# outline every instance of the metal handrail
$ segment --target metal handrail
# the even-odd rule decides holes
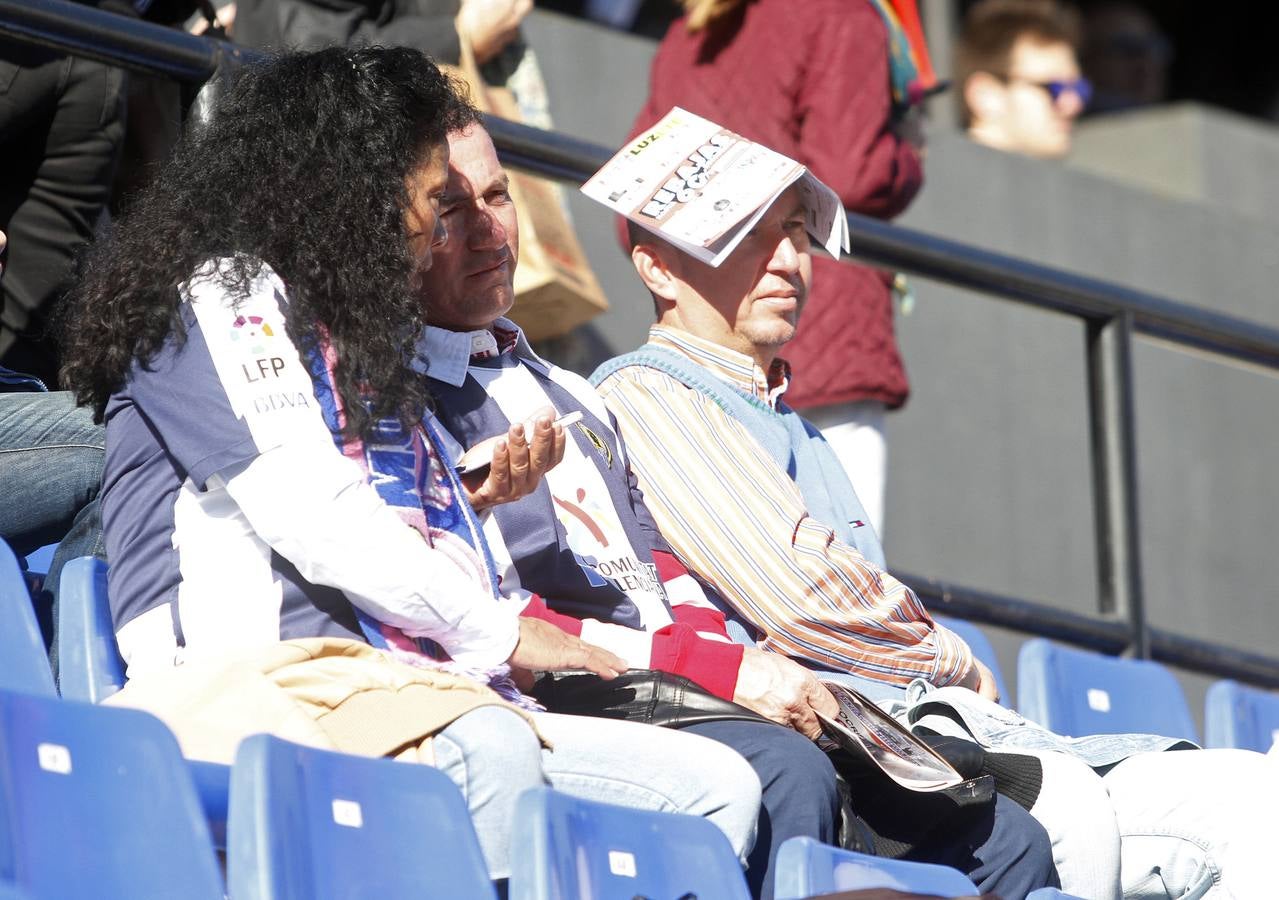
[[[848,219],[856,259],[1081,319],[1085,322],[1101,616],[1092,616],[912,575],[901,575],[933,609],[983,622],[1056,638],[1109,653],[1126,652],[1206,673],[1279,688],[1279,660],[1147,626],[1141,589],[1132,405],[1131,342],[1137,333],[1240,361],[1279,370],[1279,329],[870,218],[850,213]],[[0,35],[142,72],[202,83],[223,68],[262,59],[262,53],[212,38],[198,37],[62,0],[0,0]],[[505,165],[557,180],[580,183],[612,156],[610,148],[486,115],[485,124]]]

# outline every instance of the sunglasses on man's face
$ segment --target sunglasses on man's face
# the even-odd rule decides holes
[[[1048,93],[1054,104],[1060,102],[1062,96],[1069,92],[1075,94],[1079,99],[1082,106],[1086,107],[1092,98],[1093,90],[1093,84],[1086,78],[1081,77],[1075,79],[1042,81],[1012,76],[1008,76],[1005,80],[1009,82],[1019,82],[1039,87]]]

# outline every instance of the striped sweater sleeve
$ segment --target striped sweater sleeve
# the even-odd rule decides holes
[[[965,642],[935,625],[915,593],[836,538],[831,528],[809,516],[798,488],[742,425],[704,395],[651,368],[627,367],[606,378],[598,388],[619,426],[646,502],[664,537],[686,566],[766,635],[762,645],[787,656],[901,685],[919,676],[941,686],[959,681],[973,663]]]

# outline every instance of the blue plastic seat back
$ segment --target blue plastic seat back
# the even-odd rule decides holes
[[[966,642],[978,660],[985,664],[994,674],[1001,702],[1004,706],[1011,706],[1011,701],[998,659],[993,646],[983,631],[975,624],[967,621],[941,616],[934,616],[934,621],[955,633]]]
[[[195,900],[220,900],[223,894],[218,865],[191,778],[174,737],[159,720],[141,711],[88,705],[54,698],[0,691],[0,882],[9,881],[35,898],[93,897],[97,900],[169,900],[175,896]]]
[[[57,695],[48,658],[25,579],[17,558],[7,544],[0,540],[0,690],[18,691],[46,696]]]
[[[60,693],[65,698],[96,703],[117,692],[125,683],[125,665],[118,652],[107,594],[107,564],[89,556],[68,561],[61,572],[57,631]]]
[[[637,810],[574,798],[546,788],[526,790],[517,803],[518,835],[512,854],[511,900],[576,900],[587,896],[596,900],[629,900],[638,896],[673,900],[691,893],[701,900],[747,900],[749,894],[742,869],[726,837],[713,823],[701,817]]]
[[[1267,752],[1279,739],[1279,694],[1243,685],[1231,680],[1215,682],[1207,691],[1205,703],[1205,746],[1212,748],[1236,748]]]
[[[58,543],[53,543],[39,548],[26,555],[24,567],[28,572],[41,576],[47,575],[51,568],[53,557],[58,547]]]
[[[340,898],[491,898],[495,896],[462,794],[449,778],[430,766],[347,755],[298,745],[267,735],[256,735],[241,742],[232,771],[227,841],[229,895],[237,900],[324,900]]]
[[[1018,704],[1021,714],[1061,735],[1076,736],[1109,733],[1145,733],[1198,741],[1197,731],[1180,685],[1169,670],[1153,661],[1122,659],[1065,647],[1037,637],[1021,645],[1018,664]]]
[[[973,882],[957,870],[945,866],[880,858],[827,845],[808,837],[794,837],[785,841],[779,849],[775,867],[774,895],[777,900],[798,900],[818,895],[850,890],[880,888],[941,897],[976,896],[978,891]]]

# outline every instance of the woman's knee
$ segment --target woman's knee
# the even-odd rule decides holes
[[[497,705],[480,706],[461,716],[436,735],[433,741],[436,767],[458,784],[469,804],[473,804],[477,793],[491,794],[498,790],[509,791],[516,797],[522,790],[543,784],[540,741],[529,723],[513,710]]]

